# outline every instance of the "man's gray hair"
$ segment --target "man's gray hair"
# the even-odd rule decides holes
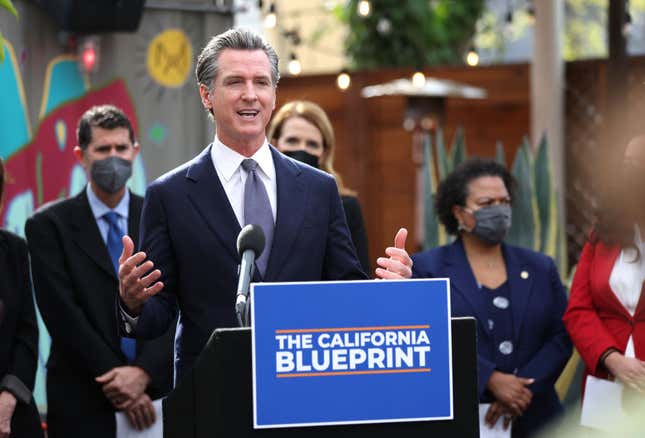
[[[211,38],[198,57],[195,72],[198,84],[204,85],[211,91],[213,82],[218,72],[218,58],[222,51],[226,49],[243,50],[260,50],[264,51],[268,58],[271,65],[271,78],[274,87],[277,86],[280,76],[278,66],[279,59],[277,54],[273,47],[261,36],[247,29],[241,28],[234,28]]]

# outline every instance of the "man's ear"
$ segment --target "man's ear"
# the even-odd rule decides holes
[[[135,142],[133,146],[133,162],[134,160],[140,151],[140,147],[139,143],[135,141]]]
[[[199,92],[203,106],[208,110],[212,110],[212,106],[209,97],[210,92],[207,86],[203,84],[199,84]]]

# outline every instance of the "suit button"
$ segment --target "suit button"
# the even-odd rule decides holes
[[[504,355],[510,355],[513,351],[513,343],[509,340],[507,340],[500,343],[499,348],[498,346],[500,352]]]
[[[510,301],[506,298],[502,296],[498,296],[493,299],[493,305],[498,308],[501,309],[506,309],[510,306]]]

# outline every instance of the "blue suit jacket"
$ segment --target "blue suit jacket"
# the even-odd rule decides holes
[[[514,358],[518,376],[536,379],[530,388],[533,393],[533,399],[527,411],[516,422],[514,427],[528,433],[538,428],[563,409],[553,386],[570,356],[572,350],[571,343],[562,322],[562,317],[566,307],[566,296],[556,268],[551,258],[526,249],[502,244],[510,289],[514,337]],[[495,369],[493,340],[487,324],[487,301],[478,286],[467,259],[462,242],[459,238],[453,244],[440,247],[413,255],[413,276],[418,278],[445,277],[450,278],[452,316],[474,316],[477,320],[478,338],[478,389],[481,402],[491,402],[492,396],[485,387],[491,374]]]
[[[236,249],[236,240],[241,229],[213,165],[209,146],[191,161],[162,176],[150,185],[146,193],[140,226],[141,248],[162,272],[163,291],[145,303],[136,329],[137,337],[146,338],[158,336],[171,323],[179,307],[175,346],[175,365],[176,381],[189,370],[215,328],[237,326],[234,308],[238,266],[241,261]],[[271,147],[277,180],[277,216],[271,253],[264,279],[256,272],[254,281],[273,282],[365,279],[350,238],[337,186],[331,176],[287,157]]]

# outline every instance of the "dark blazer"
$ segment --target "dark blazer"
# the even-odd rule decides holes
[[[15,384],[19,389],[15,395],[18,401],[12,419],[12,437],[42,437],[39,417],[31,393],[34,387],[38,350],[38,332],[29,276],[29,264],[25,240],[4,230],[0,230],[0,301],[2,309],[0,313],[0,380],[5,380],[10,385]]]
[[[514,335],[513,342],[515,348],[513,354],[518,376],[536,379],[530,388],[533,393],[532,403],[525,413],[514,422],[514,436],[524,436],[529,435],[543,425],[563,409],[554,388],[555,383],[572,353],[571,343],[562,322],[562,316],[566,307],[566,296],[555,265],[549,257],[526,249],[503,244],[502,248],[507,270]],[[446,277],[450,279],[452,316],[474,316],[477,320],[478,338],[478,389],[481,402],[491,402],[492,396],[485,387],[494,369],[493,353],[497,345],[493,345],[493,340],[487,324],[487,302],[479,289],[467,259],[462,243],[459,238],[453,244],[440,247],[414,255],[413,276],[417,278]]]
[[[241,261],[236,249],[236,240],[241,229],[214,168],[209,147],[192,160],[158,179],[149,186],[144,203],[141,226],[141,248],[162,272],[163,291],[146,302],[142,310],[136,330],[137,336],[146,338],[156,336],[168,327],[179,308],[180,314],[177,326],[175,369],[177,380],[189,370],[215,328],[237,326],[234,307],[238,265]],[[349,236],[337,187],[333,178],[328,174],[296,161],[271,148],[277,179],[277,217],[270,257],[264,279],[256,271],[254,281],[307,281],[365,279]]]
[[[342,195],[341,199],[348,227],[352,241],[356,250],[356,253],[364,272],[370,277],[372,272],[368,251],[368,244],[363,217],[360,204],[357,197],[349,195]]]
[[[48,425],[50,438],[77,436],[114,438],[115,434],[114,409],[94,379],[115,367],[127,365],[127,360],[121,351],[117,315],[115,305],[118,294],[118,281],[105,244],[91,210],[85,190],[69,200],[58,201],[44,206],[26,222],[26,231],[31,257],[33,278],[38,306],[52,338],[51,349],[47,367]],[[164,395],[171,389],[172,363],[172,334],[170,330],[157,340],[137,343],[137,358],[132,364],[146,370],[152,380],[146,392],[154,399]],[[142,197],[130,194],[128,233],[137,243]]]

